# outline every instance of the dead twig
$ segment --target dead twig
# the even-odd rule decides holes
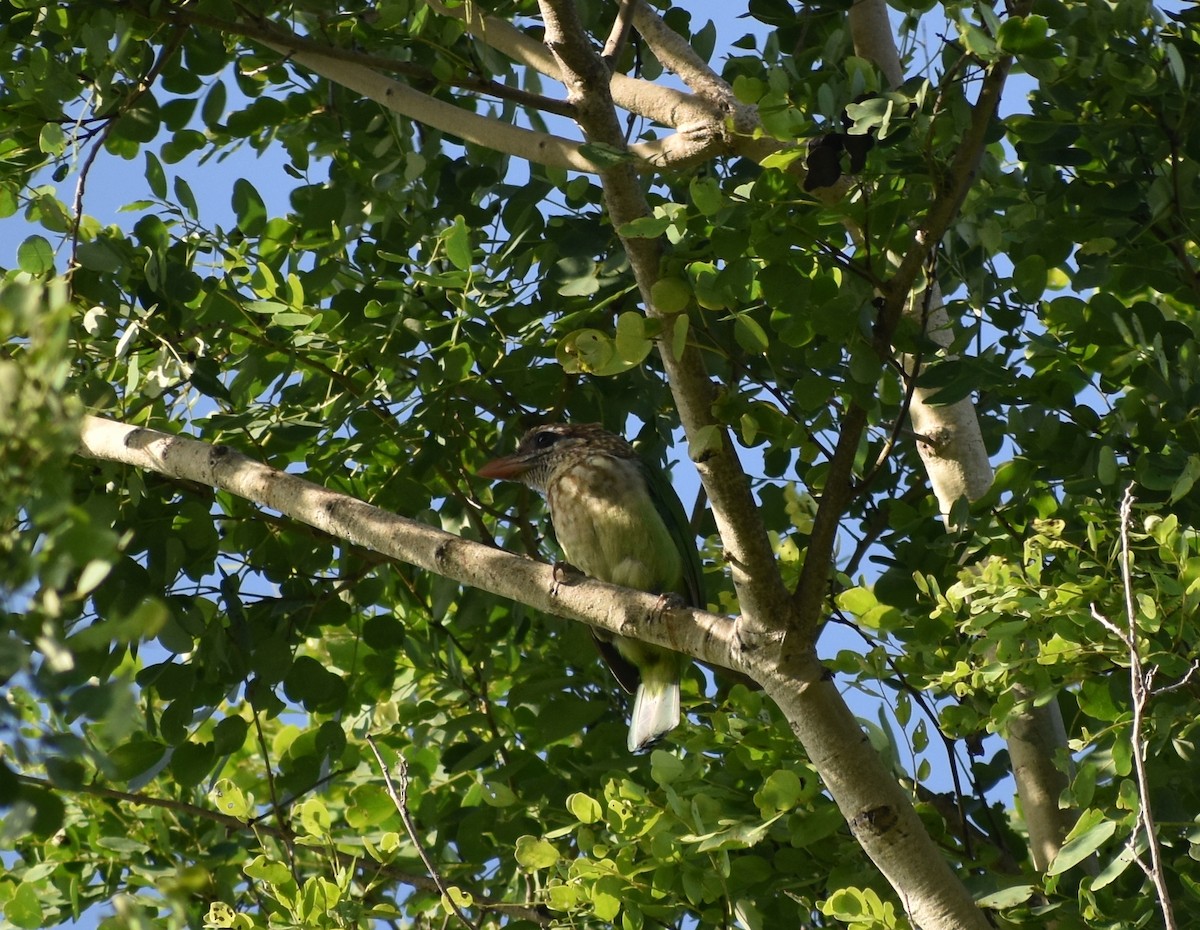
[[[1144,834],[1150,861],[1148,865],[1135,855],[1134,859],[1153,884],[1163,916],[1165,930],[1178,930],[1161,857],[1161,851],[1151,807],[1142,728],[1148,702],[1154,693],[1151,688],[1155,672],[1145,673],[1138,648],[1137,618],[1132,581],[1132,555],[1129,542],[1129,526],[1134,499],[1131,484],[1126,489],[1120,509],[1120,550],[1122,583],[1127,629],[1123,631],[1092,605],[1091,612],[1094,619],[1124,642],[1128,650],[1132,702],[1131,747],[1139,799],[1137,824]]]
[[[394,784],[386,764],[373,738],[368,734],[365,739],[375,757],[384,780],[387,791],[401,817],[407,833],[416,850],[442,897],[442,901],[448,905],[463,924],[471,930],[479,930],[479,926],[468,917],[451,894],[440,874],[418,838],[416,825],[407,808],[408,775],[406,762],[402,755],[397,754],[397,767],[399,782],[399,790]]]

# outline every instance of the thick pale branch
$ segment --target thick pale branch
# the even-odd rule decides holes
[[[401,115],[474,144],[540,164],[595,174],[600,170],[580,150],[580,142],[548,133],[527,129],[441,101],[358,63],[307,48],[295,49],[285,42],[260,37],[259,43],[288,56],[290,60],[329,80],[351,89]],[[628,146],[628,150],[643,170],[667,167],[680,167],[715,156],[726,149],[720,135],[710,129],[711,121],[694,123],[662,139]]]
[[[426,95],[401,82],[355,63],[306,49],[294,49],[284,42],[262,38],[259,42],[319,75],[359,93],[397,113],[428,126],[459,137],[468,142],[545,165],[592,173],[597,171],[596,165],[579,152],[579,143],[555,135],[522,128],[493,118],[483,116]]]
[[[929,930],[986,930],[990,925],[965,887],[953,873],[912,806],[911,799],[887,769],[845,703],[833,680],[813,661],[801,666],[800,688],[795,677],[763,680],[765,691],[779,705],[861,846],[898,894],[914,925]]]
[[[706,63],[686,40],[667,26],[658,14],[646,4],[642,2],[635,11],[634,25],[664,68],[675,74],[693,91],[700,96],[719,104],[731,112],[742,105],[737,101],[729,84]]]
[[[189,6],[138,7],[138,13],[148,19],[184,27],[195,26],[209,28],[224,34],[285,45],[289,49],[310,51],[325,57],[339,59],[385,74],[399,74],[414,80],[442,83],[428,68],[394,58],[366,53],[358,49],[339,47],[292,32],[279,23],[268,19],[246,20],[233,20],[205,14]],[[569,108],[562,102],[488,79],[465,76],[445,81],[449,86],[484,95],[510,100],[525,106],[570,117]]]
[[[1045,870],[1076,820],[1074,811],[1059,806],[1059,798],[1070,777],[1055,764],[1059,752],[1069,757],[1066,733],[1057,701],[1035,708],[1032,693],[1023,692],[1021,707],[1012,714],[1004,732],[1027,827],[1031,853],[1036,869]],[[977,500],[988,491],[994,477],[974,407],[969,397],[944,407],[928,404],[932,392],[917,385],[912,393],[909,414],[914,432],[930,441],[919,441],[917,447],[946,521],[958,499]],[[952,329],[938,286],[933,282],[926,294],[902,295],[899,287],[911,287],[913,277],[959,211],[982,154],[986,131],[997,107],[1009,64],[1005,61],[993,67],[980,94],[970,132],[957,153],[952,170],[952,183],[931,213],[896,277],[891,301],[900,301],[904,313],[919,320],[923,332],[945,349],[953,343]],[[883,0],[860,0],[851,8],[850,19],[856,54],[875,63],[894,87],[902,80],[901,66]],[[900,361],[909,378],[919,375],[919,359],[905,355]]]
[[[903,70],[896,47],[887,6],[884,0],[855,0],[850,9],[848,18],[855,55],[873,63],[883,74],[889,86],[895,88],[903,82]]]
[[[927,403],[932,392],[917,385],[910,398],[909,413],[914,433],[933,441],[918,443],[918,448],[944,518],[948,518],[953,505],[963,496],[972,501],[982,497],[991,486],[993,474],[972,400],[965,398],[952,405],[934,406]],[[903,81],[902,67],[884,0],[857,0],[850,9],[849,18],[856,55],[870,61],[882,72],[890,87],[898,87]],[[893,297],[903,300],[904,313],[918,321],[924,333],[944,348],[953,343],[952,326],[945,310],[940,288],[933,282],[927,293]],[[982,149],[977,139],[971,143],[976,153],[972,162],[963,147],[958,151],[963,164],[977,165]],[[918,375],[919,361],[911,356],[904,356],[900,362],[910,378]],[[965,187],[953,206],[956,216],[965,192]],[[889,256],[895,264],[903,264],[899,257]],[[937,239],[928,241],[930,250],[936,246]]]
[[[527,605],[542,611],[673,649],[711,664],[754,674],[754,668],[740,659],[734,623],[727,617],[689,609],[663,609],[659,596],[605,584],[582,576],[566,584],[557,583],[552,566],[459,537],[391,513],[255,461],[231,449],[89,415],[81,425],[81,452],[91,457],[126,464],[170,477],[224,490],[343,540],[417,567]]]

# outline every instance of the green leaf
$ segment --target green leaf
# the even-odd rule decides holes
[[[773,816],[779,812],[789,810],[796,806],[805,791],[802,781],[795,772],[785,769],[772,772],[758,792],[754,796],[754,802],[764,818]]]
[[[1086,860],[1114,835],[1118,827],[1117,821],[1104,819],[1104,812],[1092,808],[1082,815],[1047,869],[1047,875],[1058,875],[1063,873]]]
[[[1037,302],[1042,296],[1046,288],[1048,280],[1047,264],[1043,256],[1034,254],[1022,259],[1014,268],[1013,275],[1014,285],[1018,296],[1025,303],[1032,304]]]
[[[1092,890],[1099,890],[1107,886],[1121,876],[1136,859],[1138,853],[1131,845],[1125,845],[1117,855],[1100,871],[1091,884]]]
[[[98,239],[90,241],[80,242],[77,251],[77,259],[80,266],[90,270],[110,274],[120,271],[126,266],[127,260],[126,256],[120,253],[114,245],[106,239]]]
[[[500,782],[485,782],[482,787],[482,797],[485,803],[493,807],[508,807],[517,803],[518,799],[514,792],[504,784]]]
[[[84,597],[97,587],[109,574],[112,568],[112,563],[106,560],[94,559],[86,565],[77,582],[75,593],[77,597]]]
[[[158,741],[141,738],[137,738],[118,746],[109,752],[108,757],[115,770],[117,779],[127,781],[151,768],[162,758],[166,750],[166,746]]]
[[[317,798],[308,798],[299,805],[296,812],[299,816],[300,823],[305,833],[311,836],[321,838],[328,836],[332,822],[331,816],[328,808],[324,802]]]
[[[689,184],[689,194],[693,203],[703,216],[715,216],[724,205],[724,201],[718,180],[712,177],[695,177]]]
[[[456,269],[463,271],[470,271],[472,264],[472,252],[469,231],[462,215],[457,215],[452,225],[442,234],[447,256]]]
[[[969,53],[976,56],[985,61],[992,61],[999,57],[996,44],[991,37],[976,25],[960,21],[958,25],[961,38],[965,47]]]
[[[22,271],[32,275],[38,276],[46,274],[52,271],[54,267],[54,252],[50,243],[40,235],[34,235],[25,239],[18,248],[17,253],[18,265]]]
[[[842,591],[837,594],[835,601],[840,608],[856,616],[860,616],[876,606],[878,602],[874,592],[864,587],[854,587]]]
[[[671,348],[674,358],[678,360],[682,357],[686,349],[690,323],[689,317],[682,314],[674,319],[673,324]]]
[[[264,855],[260,854],[246,864],[243,868],[244,873],[251,878],[273,885],[284,885],[292,883],[292,876],[290,871],[284,863],[270,860]]]
[[[66,136],[61,126],[57,123],[48,122],[43,125],[39,134],[39,148],[41,152],[53,156],[60,156],[66,149]]]
[[[624,366],[631,367],[641,364],[653,349],[654,342],[646,336],[645,318],[641,314],[634,311],[626,311],[618,317],[614,342],[617,352]]]
[[[754,354],[765,354],[770,344],[765,330],[748,314],[737,314],[734,319],[734,331],[737,342],[745,351]]]
[[[176,747],[172,755],[170,765],[171,772],[181,785],[191,787],[200,784],[212,769],[215,759],[213,744],[208,742],[197,743],[187,742]]]
[[[654,307],[658,312],[666,314],[678,313],[684,311],[691,302],[692,294],[687,282],[677,278],[664,277],[656,280],[651,289],[651,297]]]
[[[671,225],[672,221],[667,215],[640,217],[621,226],[620,235],[626,238],[656,238],[664,234]]]
[[[232,205],[238,229],[248,236],[255,236],[261,233],[266,224],[267,215],[265,203],[253,185],[243,178],[238,178],[233,185]]]
[[[227,97],[227,92],[223,81],[218,80],[213,83],[205,97],[201,109],[201,117],[205,125],[211,129],[219,127],[225,112]]]
[[[976,899],[976,903],[980,908],[999,909],[1011,908],[1023,903],[1031,898],[1039,890],[1037,885],[1029,884],[1017,884],[988,894]]]
[[[602,879],[591,891],[590,898],[595,916],[600,920],[611,923],[615,920],[621,908],[622,899],[620,884],[610,879]]]
[[[161,124],[161,112],[153,92],[148,90],[138,96],[132,105],[122,109],[113,127],[113,133],[116,138],[143,144],[153,142],[160,132]]]
[[[463,910],[471,908],[475,900],[471,893],[463,890],[455,885],[448,885],[441,901],[443,908],[448,914],[455,914],[454,905]]]
[[[176,176],[173,185],[174,194],[180,205],[193,220],[199,220],[199,209],[193,193],[190,186],[182,176]]]
[[[44,915],[41,905],[41,896],[37,887],[27,882],[20,882],[4,905],[4,915],[14,926],[28,930],[36,930],[44,925]]]
[[[1044,16],[1034,14],[1025,16],[1010,16],[1001,24],[997,37],[997,43],[1002,50],[1015,54],[1033,53],[1037,52],[1047,45],[1048,22]]]
[[[248,799],[242,791],[228,779],[219,780],[210,793],[210,798],[216,809],[223,814],[245,820],[253,813]]]
[[[1200,455],[1194,454],[1189,456],[1186,465],[1173,485],[1168,500],[1168,504],[1173,504],[1187,496],[1191,491],[1200,475]]]
[[[567,797],[567,808],[581,823],[594,823],[600,821],[603,816],[603,809],[598,801],[583,792],[575,792]]]
[[[549,868],[558,862],[560,857],[556,848],[550,843],[540,838],[528,835],[524,835],[517,838],[514,856],[518,864],[527,871],[536,871]]]

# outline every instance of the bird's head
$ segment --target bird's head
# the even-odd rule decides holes
[[[585,456],[609,455],[615,458],[636,458],[633,449],[624,439],[606,430],[598,424],[548,424],[532,428],[522,438],[513,454],[489,461],[476,472],[483,478],[520,481],[543,492],[556,470]]]

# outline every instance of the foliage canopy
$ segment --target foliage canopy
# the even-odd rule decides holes
[[[797,745],[795,717],[765,693],[691,671],[683,687],[690,721],[645,757],[624,752],[625,703],[595,659],[587,629],[323,533],[220,488],[77,453],[85,411],[226,447],[403,517],[539,558],[553,557],[539,503],[519,488],[482,483],[471,471],[535,420],[597,421],[635,437],[652,463],[700,462],[737,442],[783,585],[815,578],[824,623],[848,632],[823,653],[839,689],[881,697],[888,712],[862,724],[958,879],[1003,926],[1053,919],[1060,928],[1146,924],[1170,896],[1179,926],[1200,926],[1200,783],[1197,778],[1200,429],[1199,186],[1200,16],[1136,1],[1038,0],[1027,6],[895,4],[903,82],[853,38],[847,4],[752,0],[734,33],[663,2],[660,21],[713,66],[729,95],[722,141],[694,157],[644,158],[673,128],[644,114],[628,118],[630,149],[599,138],[566,147],[591,172],[475,135],[469,115],[578,140],[561,88],[529,65],[550,13],[574,8],[599,48],[617,16],[617,3],[341,4],[120,2],[6,2],[0,9],[0,219],[28,224],[0,282],[0,674],[2,917],[22,929],[66,923],[102,901],[110,926],[428,925],[457,909],[479,925],[908,927],[907,902],[862,853],[863,826],[834,803],[824,760]],[[1036,868],[1006,782],[1013,765],[998,739],[1024,711],[1060,707],[1072,755],[1044,746],[1076,825],[1048,868]],[[996,473],[985,494],[942,515],[909,416],[916,405],[973,408]],[[614,71],[682,106],[663,70],[671,51],[644,21],[616,50]],[[696,527],[714,612],[743,611],[716,522],[699,506]],[[117,163],[149,191],[112,225],[88,215],[88,179]],[[276,153],[286,174],[287,206],[270,205],[278,179],[201,171],[240,149]],[[430,120],[405,116],[355,81],[384,73],[445,110]],[[410,836],[364,737],[405,764]],[[627,223],[604,194],[632,164],[649,209]],[[715,387],[683,404],[670,359],[699,358]],[[1120,499],[1132,483],[1131,578],[1122,576]],[[1133,659],[1154,673],[1144,705],[1129,684]],[[926,325],[937,284],[949,323],[934,334]],[[637,262],[639,243],[662,251],[651,282]],[[1133,860],[1162,851],[1159,887]],[[722,101],[682,72],[696,102]],[[917,246],[947,210],[926,254]]]

